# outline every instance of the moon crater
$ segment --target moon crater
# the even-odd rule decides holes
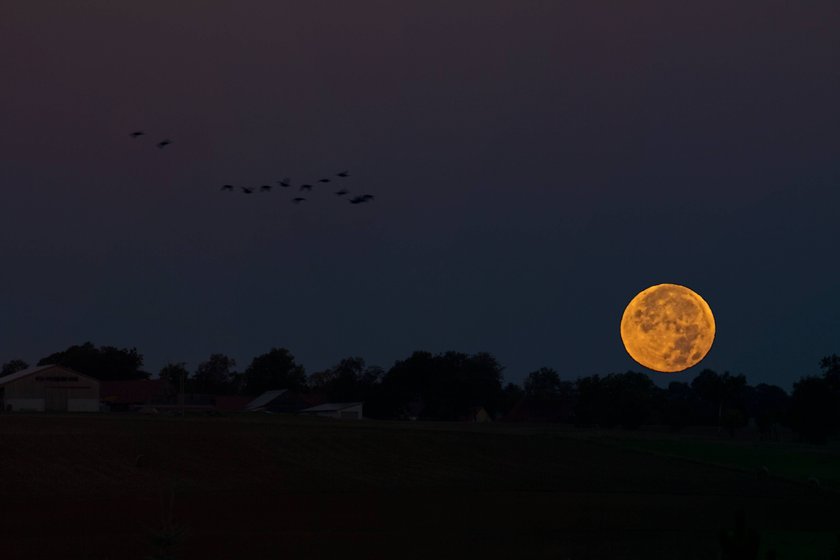
[[[710,350],[715,334],[715,322],[710,307],[698,294],[686,287],[674,284],[659,284],[645,289],[632,299],[625,310],[621,322],[621,337],[627,351],[636,362],[652,370],[669,373],[682,371],[699,363]]]

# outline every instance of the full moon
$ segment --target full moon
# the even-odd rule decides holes
[[[675,284],[659,284],[647,288],[634,297],[626,307],[620,325],[621,338],[628,353],[640,365],[659,372],[672,373],[682,371],[699,363],[711,348],[715,334],[715,323],[713,315],[707,302],[691,289]]]

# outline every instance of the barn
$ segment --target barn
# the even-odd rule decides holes
[[[3,411],[99,412],[100,384],[98,380],[65,367],[56,365],[46,365],[28,368],[0,378],[0,401]]]

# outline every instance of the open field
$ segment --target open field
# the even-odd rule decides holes
[[[168,514],[184,530],[178,558],[318,558],[340,554],[368,558],[545,558],[558,559],[615,558],[717,559],[719,530],[731,526],[735,509],[744,508],[748,523],[779,550],[778,558],[827,558],[840,525],[840,500],[835,492],[772,476],[764,480],[753,473],[666,456],[670,451],[697,460],[707,444],[686,439],[583,432],[544,426],[480,425],[333,421],[270,415],[192,418],[103,415],[12,415],[0,417],[0,496],[3,510],[0,534],[4,558],[140,559],[152,554],[150,539]],[[796,451],[787,450],[788,469],[796,470]],[[828,450],[830,466],[838,455]]]

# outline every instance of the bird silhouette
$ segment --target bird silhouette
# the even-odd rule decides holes
[[[242,192],[245,194],[252,194],[254,190],[252,188],[242,187],[241,188]]]
[[[308,184],[302,184],[299,188],[300,191],[305,191],[303,190],[310,191],[312,190],[312,185]]]
[[[278,180],[278,184],[283,187],[288,187],[291,185],[290,178],[287,177],[283,179],[279,181]]]
[[[298,204],[301,202],[306,200],[306,198],[300,197],[296,197],[292,199],[292,201],[293,203]]]
[[[343,178],[345,178],[349,176],[349,175],[348,171],[344,171],[337,173],[337,176]]]
[[[373,195],[367,194],[363,195],[352,197],[349,202],[352,204],[359,204],[367,202],[373,199],[374,197]]]
[[[145,134],[144,131],[142,131],[138,130],[131,133],[130,132],[130,136],[133,138],[136,138]]]
[[[326,183],[330,182],[330,179],[328,178],[322,178],[317,181],[321,183]]]
[[[263,185],[260,187],[260,191],[262,192],[266,192],[271,190],[272,189],[272,185]]]
[[[340,189],[340,190],[335,192],[336,195],[341,196],[348,194],[349,191],[346,189]]]
[[[226,184],[221,187],[221,190],[232,191],[234,187],[232,186],[234,185]]]
[[[157,147],[159,148],[163,148],[168,145],[172,143],[172,141],[168,139],[166,139],[162,141],[157,143]]]

